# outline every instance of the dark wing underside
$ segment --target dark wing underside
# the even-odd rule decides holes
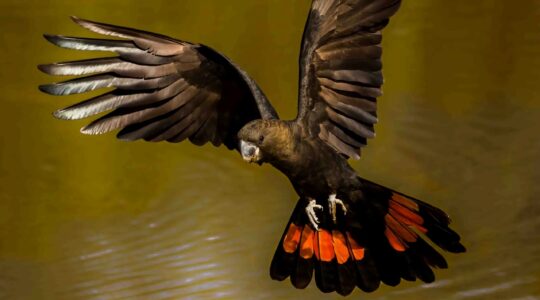
[[[359,159],[360,148],[366,145],[366,139],[375,136],[373,126],[377,121],[376,108],[376,98],[381,95],[381,86],[383,82],[381,58],[381,31],[388,23],[389,19],[399,8],[401,0],[314,0],[304,33],[300,58],[300,81],[298,122],[302,123],[311,135],[317,136],[338,152],[348,157]]]
[[[187,138],[195,144],[200,145],[210,142],[217,146],[223,143],[230,149],[237,147],[236,134],[241,127],[252,120],[277,118],[276,112],[254,81],[242,70],[225,57],[208,47],[177,40],[158,34],[122,27],[73,18],[76,23],[96,33],[117,37],[122,40],[80,38],[45,34],[46,39],[60,47],[71,49],[115,52],[119,56],[41,65],[40,70],[51,75],[65,75],[84,76],[67,81],[39,86],[43,92],[54,95],[66,95],[82,93],[104,88],[113,88],[103,94],[54,112],[57,118],[72,120],[84,118],[110,111],[80,130],[86,134],[100,134],[120,129],[117,137],[124,140],[135,140],[180,142]]]

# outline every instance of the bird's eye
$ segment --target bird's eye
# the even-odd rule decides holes
[[[262,143],[264,141],[264,137],[265,136],[261,135],[259,137],[259,143]]]

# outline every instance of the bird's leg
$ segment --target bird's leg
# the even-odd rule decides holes
[[[336,194],[331,194],[328,199],[329,205],[329,210],[332,217],[332,219],[335,225],[337,222],[337,205],[339,205],[344,215],[346,215],[347,211],[347,209],[343,201],[339,199],[336,198]]]
[[[315,212],[315,210],[323,210],[323,206],[316,204],[316,200],[311,198],[307,198],[310,200],[308,204],[305,209],[308,218],[310,222],[314,229],[318,231],[319,230],[318,226],[319,222],[318,218]]]

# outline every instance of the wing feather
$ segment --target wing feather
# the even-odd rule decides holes
[[[153,65],[158,64],[162,64],[174,61],[178,57],[171,57],[152,55],[148,55],[148,52],[137,47],[132,41],[126,40],[97,39],[89,38],[71,37],[59,35],[44,34],[45,39],[57,46],[68,49],[90,51],[104,51],[117,53],[120,57],[136,63]]]
[[[174,143],[182,142],[183,141],[189,137],[196,133],[196,132],[202,125],[203,121],[199,118],[197,117],[200,115],[195,115],[197,116],[193,116],[193,122],[174,137],[167,139],[167,141]]]
[[[366,115],[370,113],[375,114],[376,108],[376,102],[363,98],[356,97],[352,96],[346,96],[345,94],[329,89],[325,87],[321,87],[321,91],[320,91],[319,95],[327,104],[337,106],[343,104],[353,106],[365,111]]]
[[[359,157],[359,154],[356,152],[354,147],[346,143],[341,139],[335,135],[332,131],[329,131],[326,127],[322,126],[321,127],[321,131],[320,135],[319,135],[322,140],[327,142],[336,150],[344,154],[354,158]]]
[[[167,87],[149,92],[138,92],[126,94],[115,90],[81,102],[63,109],[58,110],[54,113],[55,117],[62,119],[71,120],[81,119],[110,110],[122,107],[133,107],[142,106],[161,101],[175,96],[188,86],[188,83],[184,80],[178,80]]]
[[[194,97],[198,92],[197,88],[193,86],[188,86],[185,90],[171,99],[158,106],[152,107],[154,106],[146,107],[141,109],[117,110],[105,116],[94,121],[82,129],[82,132],[86,134],[101,134],[115,130],[136,123],[142,122],[157,117],[182,106]]]
[[[197,53],[195,49],[193,49],[189,43],[178,41],[166,36],[148,32],[125,27],[90,21],[82,19],[76,17],[72,17],[72,20],[81,26],[96,33],[132,40],[138,47],[152,54],[163,56],[181,55],[187,57],[196,57]]]
[[[144,78],[119,77],[112,74],[98,74],[70,80],[57,83],[47,84],[39,86],[41,91],[52,95],[65,95],[78,94],[96,90],[98,89],[115,87],[113,88],[128,90],[146,90],[162,88],[171,84],[181,78],[178,74],[173,74],[162,77],[146,79]]]
[[[348,157],[359,158],[360,148],[365,145],[366,139],[375,137],[373,126],[377,122],[376,107],[376,98],[382,95],[381,88],[383,82],[381,57],[382,53],[381,43],[382,39],[381,31],[388,23],[389,19],[399,8],[401,0],[314,0],[304,31],[300,61],[300,73],[299,107],[296,121],[308,129],[309,134],[317,136],[338,152]]]
[[[44,35],[48,41],[60,47],[77,50],[115,52],[117,57],[106,57],[39,65],[40,71],[52,75],[83,76],[61,82],[41,85],[39,90],[52,95],[65,95],[78,94],[108,88],[114,89],[57,111],[53,114],[58,118],[70,120],[86,118],[100,113],[109,112],[81,129],[84,134],[100,134],[120,129],[117,137],[124,140],[170,141],[178,142],[188,138],[195,144],[200,145],[210,142],[217,146],[223,143],[230,149],[237,147],[236,135],[238,130],[249,121],[260,118],[269,119],[278,117],[274,109],[254,80],[227,58],[208,47],[174,39],[163,35],[135,29],[80,19],[73,16],[73,21],[85,28],[96,33],[116,37],[120,40],[72,37],[57,35]]]
[[[321,77],[317,79],[322,88],[326,87],[330,89],[334,92],[348,92],[355,93],[361,95],[365,95],[365,97],[374,98],[381,96],[382,94],[381,90],[378,88],[364,86],[350,82],[341,82],[332,80],[332,79]]]
[[[120,76],[142,78],[152,78],[161,77],[177,73],[178,71],[174,62],[172,62],[160,65],[142,65],[129,62],[117,57],[112,57],[108,58],[103,58],[64,62],[39,66],[40,70],[50,75],[73,75],[77,76],[98,73],[113,73]],[[192,65],[193,69],[198,65]]]
[[[361,84],[372,87],[378,87],[383,84],[382,73],[379,71],[373,72],[369,71],[359,70],[332,70],[324,69],[318,71],[317,74],[319,77],[328,78],[337,81],[355,82],[356,83]]]
[[[325,108],[330,120],[334,121],[337,124],[345,128],[347,128],[359,136],[366,138],[371,138],[376,137],[372,126],[368,126],[338,113],[334,110],[330,108]]]

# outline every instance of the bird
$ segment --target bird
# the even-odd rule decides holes
[[[77,120],[105,113],[81,129],[82,134],[96,135],[116,131],[119,140],[178,143],[187,140],[196,145],[211,144],[238,151],[243,160],[250,163],[272,165],[287,177],[298,196],[298,201],[286,226],[270,264],[270,278],[280,281],[289,278],[294,288],[305,289],[315,277],[316,285],[321,292],[348,295],[357,289],[367,292],[374,292],[382,283],[394,287],[403,280],[430,283],[435,280],[434,269],[448,267],[447,261],[436,248],[453,253],[466,252],[459,234],[450,228],[450,217],[444,211],[425,202],[361,177],[350,164],[350,160],[357,160],[368,139],[375,137],[374,126],[377,122],[377,98],[382,95],[382,32],[401,5],[401,0],[313,0],[304,28],[299,59],[298,115],[293,120],[282,120],[257,83],[239,66],[223,54],[201,43],[193,43],[146,31],[72,17],[73,22],[105,38],[89,38],[44,34],[45,39],[59,47],[78,50],[114,52],[116,56],[38,65],[38,69],[47,74],[77,76],[73,79],[38,86],[42,92],[53,95],[71,95],[109,88],[101,94],[54,112],[56,119]]]

